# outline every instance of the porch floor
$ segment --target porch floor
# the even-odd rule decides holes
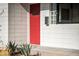
[[[79,56],[79,50],[69,49],[59,48],[55,48],[45,47],[33,46],[32,50],[32,54],[36,54],[34,53],[40,52],[41,56]]]

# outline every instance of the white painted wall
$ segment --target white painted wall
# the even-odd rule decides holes
[[[40,21],[41,25],[40,23],[41,30],[40,28],[41,38],[41,46],[55,47],[63,48],[74,49],[79,49],[79,24],[51,24],[48,26],[45,25],[45,16],[49,16],[49,4],[41,4],[41,10],[40,15],[41,15],[40,19],[41,23]]]
[[[22,4],[16,3],[12,3],[10,4],[9,5],[9,41],[15,41],[17,45],[18,43],[18,45],[21,44],[26,44],[28,40],[29,34],[28,36],[29,32],[28,34],[29,28],[28,30],[29,26],[28,27],[29,20],[26,19],[29,19],[29,14],[28,16],[29,12],[29,4]]]
[[[6,46],[8,42],[8,4],[6,3],[0,3],[0,47],[2,48],[6,47]],[[1,13],[4,8],[4,13],[2,15]]]

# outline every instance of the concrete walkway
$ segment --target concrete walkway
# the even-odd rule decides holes
[[[38,52],[40,52],[41,56],[79,56],[79,50],[68,49],[60,48],[55,48],[45,47],[33,46],[32,49],[32,53],[34,54]]]

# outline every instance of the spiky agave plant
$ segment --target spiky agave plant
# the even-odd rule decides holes
[[[21,45],[21,46],[20,50],[22,55],[27,56],[40,56],[41,55],[38,51],[36,54],[32,55],[31,54],[31,50],[32,46],[29,44],[25,44],[27,45]]]
[[[31,45],[29,44],[25,45],[21,45],[21,46],[20,50],[22,55],[26,56],[30,56],[31,49]]]
[[[15,55],[15,51],[17,50],[17,44],[14,43],[16,42],[12,42],[10,41],[8,45],[8,50],[10,55]]]

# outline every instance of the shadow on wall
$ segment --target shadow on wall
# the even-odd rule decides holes
[[[30,12],[29,7],[30,4],[28,3],[20,3],[21,6],[28,12]],[[28,4],[28,8],[27,6]]]

